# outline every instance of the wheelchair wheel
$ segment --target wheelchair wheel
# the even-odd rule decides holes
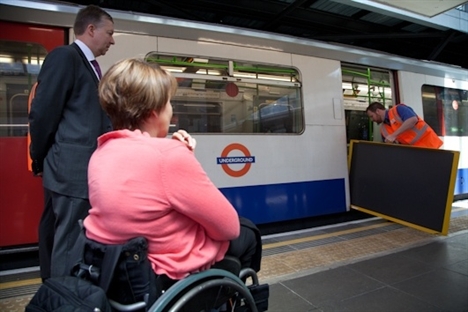
[[[189,303],[199,295],[203,295],[207,289],[217,289],[221,288],[221,294],[222,292],[222,288],[227,288],[231,298],[235,297],[235,303],[241,303],[241,301],[246,308],[250,308],[245,311],[258,312],[254,301],[248,289],[229,279],[214,279],[202,283],[194,288],[191,289],[172,305],[168,312],[193,311],[209,311],[213,309],[218,309],[222,304],[231,305],[229,296],[223,296],[223,294],[217,298],[212,297],[210,298],[204,298],[204,303],[197,302],[193,304]]]
[[[179,281],[166,291],[153,305],[149,310],[151,312],[186,312],[209,311],[212,309],[217,309],[225,303],[229,305],[229,299],[234,298],[236,304],[241,304],[245,307],[247,311],[258,312],[253,298],[249,290],[246,286],[238,277],[227,271],[216,269],[211,269],[206,271],[191,275],[184,279]]]

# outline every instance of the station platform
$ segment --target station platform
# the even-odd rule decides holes
[[[381,312],[410,311],[468,311],[468,201],[453,204],[450,228],[447,236],[434,235],[379,219],[370,220],[311,231],[304,236],[289,237],[290,245],[283,248],[297,248],[293,251],[284,251],[274,255],[268,255],[273,238],[266,238],[262,271],[260,277],[261,282],[270,282],[270,311],[280,312],[289,311],[377,311]]]
[[[468,200],[454,202],[452,209],[449,232],[447,236],[431,234],[378,218],[373,218],[298,231],[273,235],[263,236],[263,252],[262,269],[259,273],[260,283],[270,283],[269,311],[409,311],[468,311]],[[0,272],[0,311],[22,311],[41,284],[38,267]]]

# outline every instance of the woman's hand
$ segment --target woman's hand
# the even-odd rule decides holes
[[[178,131],[173,133],[172,138],[173,139],[175,139],[185,143],[188,148],[193,151],[195,149],[196,145],[196,140],[189,134],[184,130],[183,129],[179,129]]]

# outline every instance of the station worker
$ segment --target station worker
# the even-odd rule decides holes
[[[44,209],[39,226],[39,250],[41,277],[45,279],[69,274],[70,251],[80,232],[78,220],[86,217],[90,206],[88,198],[87,175],[88,162],[97,145],[97,138],[104,133],[112,130],[112,123],[100,106],[98,95],[98,86],[101,73],[95,58],[105,54],[113,43],[114,23],[112,17],[98,6],[90,5],[80,10],[77,15],[73,27],[76,39],[74,43],[56,48],[47,55],[39,73],[36,91],[31,107],[29,117],[31,141],[29,146],[33,172],[37,176],[42,176],[44,191]]]
[[[413,109],[404,104],[399,104],[387,110],[385,108],[380,102],[372,102],[366,109],[366,113],[371,120],[381,125],[381,132],[384,142],[389,143],[395,143],[432,148],[439,148],[442,146],[443,142],[437,135],[432,128],[413,111]]]

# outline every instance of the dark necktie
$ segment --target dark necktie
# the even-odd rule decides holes
[[[99,79],[103,78],[102,77],[101,70],[99,65],[97,61],[96,60],[92,60],[91,62],[93,65],[98,75]]]

